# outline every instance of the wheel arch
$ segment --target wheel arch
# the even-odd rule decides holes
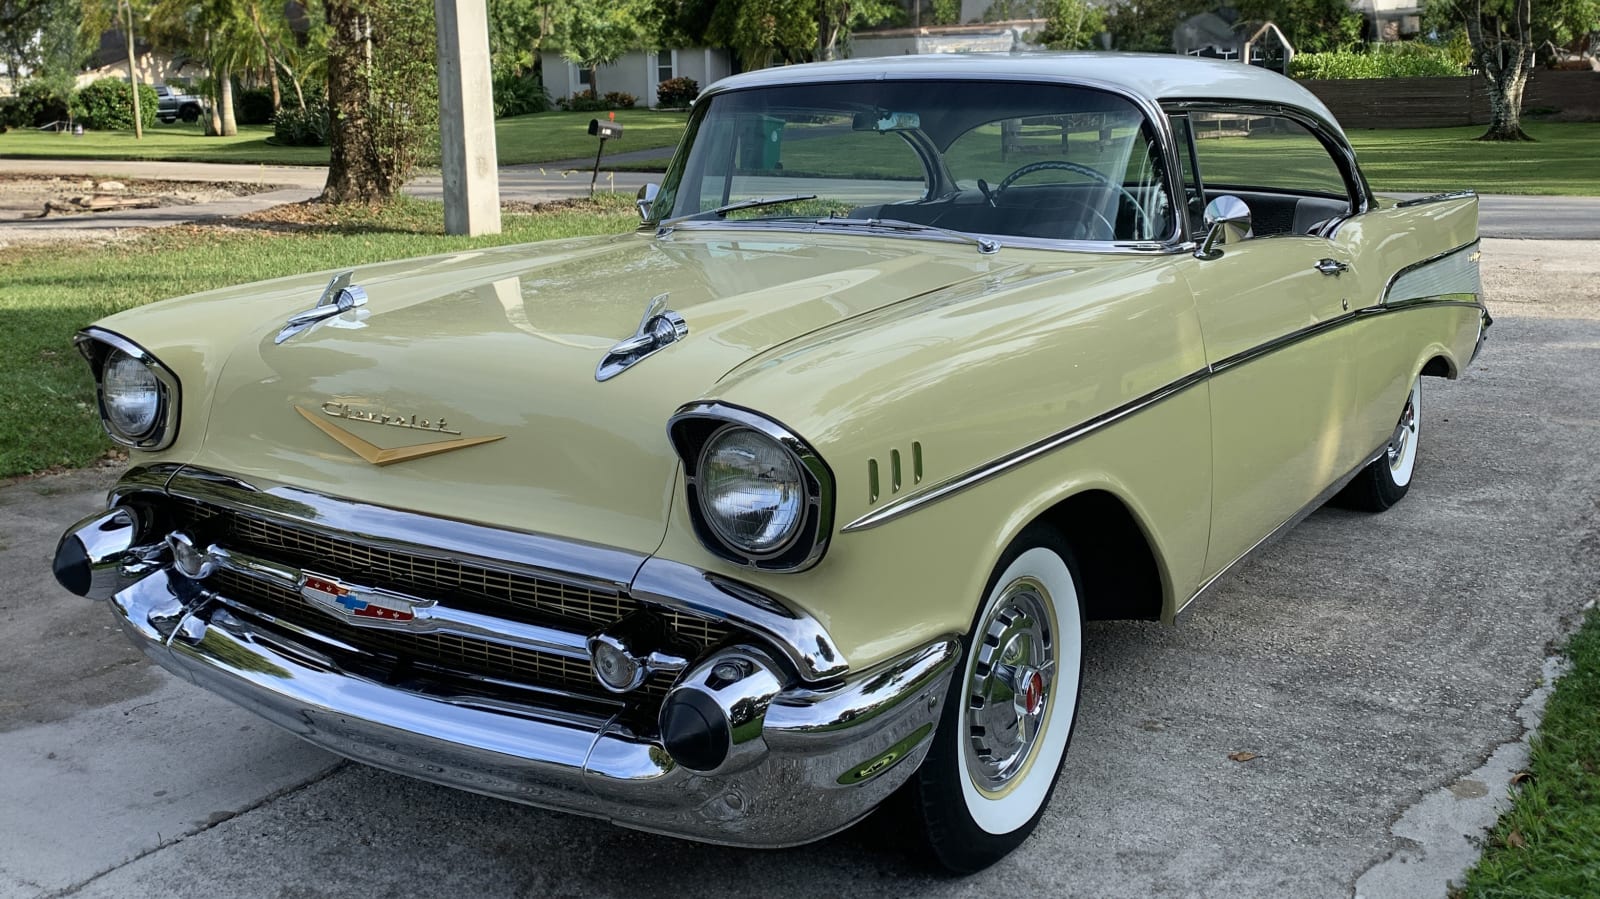
[[[1434,351],[1431,356],[1426,358],[1419,370],[1419,376],[1426,377],[1439,377],[1451,380],[1459,379],[1460,373],[1459,367],[1449,355],[1441,351]]]
[[[1133,619],[1138,620],[1161,620],[1170,581],[1157,543],[1133,507],[1117,492],[1104,485],[1087,486],[1045,504],[1020,521],[1005,545],[1034,524],[1044,525],[1061,536],[1072,549],[1078,575],[1082,580],[1084,613],[1087,620]]]

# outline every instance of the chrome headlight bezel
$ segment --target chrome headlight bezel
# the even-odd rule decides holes
[[[782,424],[753,411],[721,403],[699,403],[681,408],[668,422],[668,434],[684,465],[686,499],[692,526],[700,543],[715,555],[744,566],[767,571],[801,571],[816,565],[826,552],[833,523],[835,483],[831,470],[808,443]],[[732,428],[751,431],[769,440],[790,457],[798,471],[805,491],[799,524],[794,533],[766,552],[753,552],[729,542],[709,520],[700,493],[700,466],[705,450],[714,437]]]
[[[97,409],[103,428],[111,439],[121,445],[144,451],[158,451],[168,448],[177,437],[177,411],[181,390],[179,380],[173,372],[146,350],[119,334],[96,326],[82,330],[75,338],[75,343],[90,365],[95,380]],[[125,432],[113,425],[106,406],[104,376],[108,362],[115,353],[120,353],[143,365],[154,377],[157,387],[157,409],[150,427],[137,434]]]

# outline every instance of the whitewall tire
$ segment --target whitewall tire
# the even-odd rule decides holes
[[[1384,452],[1357,475],[1339,496],[1340,504],[1365,511],[1380,512],[1387,510],[1406,495],[1414,477],[1422,426],[1421,405],[1421,377],[1414,381]]]
[[[941,864],[959,873],[980,870],[1010,852],[1031,833],[1048,804],[1061,769],[1076,718],[1082,671],[1082,603],[1069,549],[1053,531],[1030,528],[1005,552],[991,577],[967,641],[965,657],[953,678],[935,742],[912,785],[928,846]]]

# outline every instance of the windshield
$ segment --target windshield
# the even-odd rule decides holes
[[[822,83],[743,90],[712,95],[696,108],[686,136],[690,148],[676,159],[654,206],[655,218],[667,220],[843,224],[876,220],[977,234],[1054,240],[1155,241],[1176,231],[1160,147],[1151,124],[1129,100],[1099,90],[1061,85],[1002,82],[920,80]]]

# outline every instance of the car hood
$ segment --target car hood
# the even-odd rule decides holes
[[[548,255],[525,245],[357,269],[353,280],[368,292],[368,304],[276,344],[285,316],[309,306],[317,294],[315,279],[275,282],[237,300],[239,314],[267,312],[232,349],[216,384],[196,465],[400,508],[651,552],[662,540],[678,464],[666,436],[666,420],[680,405],[715,393],[718,380],[745,361],[793,339],[890,304],[967,282],[990,271],[992,260],[963,245],[911,240],[727,235],[654,238],[632,235],[563,244]],[[688,336],[608,381],[596,381],[596,367],[612,345],[633,333],[652,298],[659,295],[688,322]]]

